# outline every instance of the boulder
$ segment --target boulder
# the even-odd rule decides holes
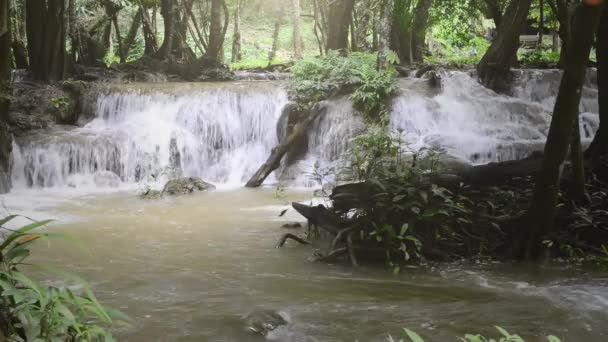
[[[172,195],[178,195],[189,194],[195,192],[205,191],[210,190],[215,190],[215,185],[208,183],[197,177],[185,177],[172,180],[166,183],[162,192],[163,194]]]
[[[288,324],[287,320],[279,313],[275,311],[271,310],[259,310],[261,311],[256,311],[248,315],[244,318],[245,322],[245,326],[246,330],[252,333],[261,335],[266,336],[270,332],[280,327]]]
[[[157,190],[147,189],[138,196],[142,199],[157,199],[162,198],[162,192]]]

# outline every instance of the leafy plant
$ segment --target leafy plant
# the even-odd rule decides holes
[[[112,335],[105,329],[116,323],[127,321],[126,316],[119,312],[105,307],[100,304],[88,286],[81,280],[78,285],[82,290],[77,292],[68,288],[61,288],[50,286],[44,286],[27,276],[19,270],[19,266],[24,265],[26,260],[30,255],[30,246],[39,239],[57,236],[57,234],[37,232],[38,230],[48,224],[50,220],[32,222],[16,230],[11,230],[0,245],[0,303],[1,321],[4,323],[0,330],[9,341],[113,341]],[[17,217],[15,214],[0,220],[0,227]]]
[[[64,96],[60,96],[56,97],[52,97],[50,100],[51,103],[54,108],[59,110],[63,108],[67,108],[68,107],[70,103],[68,98]]]
[[[386,71],[377,71],[376,66],[376,54],[364,53],[353,53],[348,56],[343,56],[335,51],[330,51],[326,56],[314,58],[305,58],[297,62],[291,67],[292,79],[290,86],[290,97],[303,109],[308,109],[315,103],[333,95],[341,93],[350,94],[356,108],[362,112],[371,122],[384,122],[388,113],[388,101],[397,89],[394,83],[395,77],[395,71],[390,68]]]

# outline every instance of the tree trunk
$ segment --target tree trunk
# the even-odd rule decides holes
[[[234,16],[234,31],[233,35],[232,54],[231,61],[234,63],[239,61],[242,59],[241,50],[241,44],[240,21],[240,13],[241,1],[237,0],[236,5]]]
[[[387,58],[387,54],[389,50],[390,24],[394,5],[393,0],[385,0],[381,3],[380,12],[381,10],[380,19],[378,25],[379,38],[378,43],[378,50],[377,69],[380,71],[384,71],[386,68],[388,63]]]
[[[23,15],[23,7],[20,9],[16,3],[11,10],[11,16],[14,23],[13,27],[11,27],[12,41],[12,51],[16,69],[27,69],[29,64],[28,63],[27,48],[25,44],[25,40],[23,35],[25,30],[24,29],[25,18]]]
[[[488,10],[490,16],[493,20],[496,28],[497,29],[501,26],[502,16],[502,12],[499,1],[497,0],[485,0],[486,6]]]
[[[278,41],[280,30],[282,23],[282,13],[279,13],[276,19],[273,32],[273,41],[271,49],[268,56],[268,66],[270,67],[272,64],[277,52],[278,48]]]
[[[542,49],[544,30],[544,0],[539,0],[539,11],[540,11],[539,16],[539,20],[538,27],[539,25],[538,36],[538,49]]]
[[[313,30],[319,46],[319,51],[321,56],[324,55],[324,49],[326,45],[326,40],[324,26],[323,18],[319,3],[319,0],[313,0]]]
[[[292,7],[293,11],[293,44],[294,58],[298,59],[302,58],[302,48],[301,25],[301,13],[300,0],[291,0]]]
[[[161,59],[165,59],[170,58],[173,46],[173,41],[176,28],[175,18],[176,8],[175,0],[161,0],[161,16],[163,17],[164,25],[164,37],[163,42],[157,53],[157,57]]]
[[[125,53],[125,48],[124,50],[122,39],[118,22],[118,17],[116,12],[112,18],[112,22],[114,27],[115,35],[117,41],[118,47],[118,53],[120,60],[121,64],[122,63],[126,62],[127,57]]]
[[[280,166],[280,163],[284,155],[292,148],[293,148],[296,142],[300,141],[301,137],[305,135],[309,127],[315,120],[318,116],[326,112],[326,107],[320,104],[315,104],[306,117],[300,122],[295,125],[291,134],[285,137],[277,146],[273,148],[271,153],[266,162],[261,166],[246,184],[246,187],[259,187],[270,174]]]
[[[122,53],[123,56],[125,56],[125,61],[121,60],[122,63],[126,62],[127,57],[128,58],[130,50],[135,41],[137,34],[142,23],[142,15],[143,10],[140,6],[137,11],[133,18],[128,34],[124,41],[123,46],[124,51]]]
[[[336,50],[344,53],[348,53],[349,28],[354,2],[353,0],[335,0],[329,3],[329,9],[328,32],[326,50]]]
[[[413,58],[411,48],[412,35],[411,32],[412,28],[411,25],[412,21],[410,9],[410,1],[406,0],[394,0],[394,7],[390,32],[390,39],[391,49],[396,52],[399,57],[401,63],[405,64],[409,64],[413,62]],[[378,43],[381,38],[382,32],[377,29],[383,25],[379,24],[376,29],[378,36]],[[378,21],[382,20],[380,17]]]
[[[507,93],[510,91],[510,81],[512,76],[510,70],[517,58],[517,51],[519,47],[519,37],[527,17],[532,0],[512,0],[507,8],[498,28],[498,35],[489,48],[481,60],[477,67],[478,74],[481,81],[485,86],[498,92]]]
[[[223,34],[225,31],[222,26],[222,16],[223,0],[211,0],[211,19],[209,37],[208,47],[203,57],[204,63],[213,65],[214,64],[221,64],[222,62],[221,56],[222,56],[221,52],[224,38]]]
[[[155,55],[158,49],[158,46],[154,28],[151,20],[148,14],[148,10],[141,6],[140,8],[142,15],[141,20],[142,18],[142,27],[145,47],[144,48],[144,55],[151,56]]]
[[[608,181],[608,7],[604,6],[601,16],[596,36],[597,48],[596,46],[597,68],[598,98],[600,125],[592,143],[586,152],[586,158],[591,160],[591,165],[594,172],[603,180]]]
[[[28,38],[28,50],[30,61],[30,68],[32,75],[35,79],[41,80],[49,82],[63,79],[65,71],[66,57],[65,45],[66,37],[65,2],[62,0],[48,0],[46,3],[38,0],[27,0],[26,5],[27,28]]]
[[[7,87],[11,72],[10,54],[11,56],[11,30],[9,10],[10,8],[10,0],[0,0],[0,94],[3,95]],[[4,97],[0,95],[0,115],[3,114],[0,120],[5,119],[6,111],[8,104]]]
[[[430,10],[434,0],[419,0],[415,10],[412,26],[412,36],[411,47],[413,60],[416,62],[422,62],[425,49],[425,41]]]
[[[370,47],[367,41],[369,26],[372,17],[371,10],[368,3],[366,2],[360,11],[359,20],[356,30],[356,38],[357,46],[362,50],[366,51],[370,49]]]
[[[542,239],[554,233],[554,221],[559,189],[560,170],[566,156],[574,125],[574,121],[577,116],[586,69],[595,31],[599,17],[599,7],[580,4],[576,10],[574,20],[572,40],[568,46],[567,59],[558,94],[544,152],[542,171],[537,179],[531,206],[528,212],[530,227],[515,247],[515,256],[525,258],[538,257]]]

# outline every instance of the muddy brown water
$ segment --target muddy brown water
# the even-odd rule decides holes
[[[308,201],[311,192],[289,192],[286,198],[278,199],[272,189],[224,190],[177,198],[149,201],[139,200],[130,192],[77,196],[61,203],[50,211],[60,219],[50,229],[68,234],[79,242],[56,240],[36,246],[34,262],[60,268],[88,279],[101,302],[126,312],[133,321],[132,325],[116,329],[115,336],[121,341],[259,341],[265,339],[245,332],[243,317],[256,310],[275,310],[287,317],[289,324],[271,333],[266,339],[277,341],[387,341],[387,336],[402,337],[402,327],[414,329],[430,341],[456,341],[455,336],[476,332],[496,335],[493,326],[499,325],[532,341],[540,341],[542,336],[554,334],[566,341],[608,341],[608,276],[562,265],[552,266],[495,264],[477,265],[448,265],[404,269],[398,276],[382,266],[366,266],[355,269],[345,264],[324,264],[311,262],[312,248],[291,244],[282,249],[273,248],[283,230],[282,223],[301,220],[293,211],[281,218],[277,216],[289,200]],[[41,272],[38,276],[52,281],[53,277]]]

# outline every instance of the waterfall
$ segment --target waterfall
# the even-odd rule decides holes
[[[199,176],[210,182],[227,185],[241,185],[267,157],[271,149],[276,143],[275,126],[282,108],[287,101],[286,93],[280,85],[259,82],[216,86],[210,85],[177,86],[167,89],[114,90],[98,97],[95,119],[81,128],[71,129],[58,129],[40,136],[35,135],[21,140],[14,156],[13,177],[14,186],[29,187],[100,186],[99,181],[108,178],[108,172],[115,174],[122,183],[153,182],[162,183],[170,168],[170,146],[172,138],[176,143],[181,156],[182,173],[186,176]]]
[[[191,84],[133,84],[118,86],[98,96],[94,119],[82,127],[76,128],[57,127],[18,139],[14,147],[12,177],[13,187],[86,187],[101,188],[142,183],[161,185],[171,172],[172,152],[179,151],[181,172],[185,176],[197,176],[221,186],[238,186],[243,184],[266,159],[277,142],[276,127],[287,99],[284,82],[234,82]],[[544,145],[560,80],[560,72],[555,70],[519,70],[516,76],[512,96],[499,95],[483,87],[469,73],[453,71],[441,72],[441,87],[434,87],[425,79],[403,78],[398,79],[398,93],[392,101],[391,129],[402,133],[410,148],[434,147],[463,162],[477,164],[521,158]],[[294,165],[282,165],[276,177],[287,184],[313,186],[310,175],[316,170],[332,169],[335,174],[349,148],[351,139],[365,128],[363,118],[354,110],[348,95],[328,100],[328,110],[314,123],[308,134],[308,147],[306,157]],[[586,142],[591,140],[598,126],[597,89],[593,81],[587,81],[581,102],[581,135]],[[268,182],[276,181],[272,174]]]

